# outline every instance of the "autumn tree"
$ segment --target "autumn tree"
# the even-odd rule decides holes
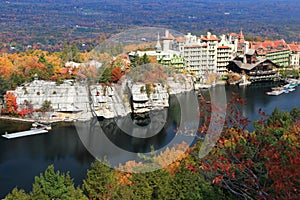
[[[113,82],[117,82],[125,73],[126,72],[122,71],[120,67],[117,67],[112,69],[111,80]]]
[[[235,105],[245,102],[236,96],[230,102],[229,114],[225,128],[216,145],[209,154],[209,155],[197,162],[196,167],[196,171],[204,175],[215,184],[221,186],[235,195],[239,198],[254,199],[296,199],[299,197],[300,159],[299,123],[292,121],[289,113],[285,112],[281,112],[275,109],[271,116],[266,119],[267,115],[261,110],[259,110],[263,118],[254,124],[255,130],[250,133],[246,128],[248,123],[247,119],[243,117]]]
[[[17,111],[18,107],[16,100],[16,96],[12,93],[8,92],[5,96],[5,108],[2,109],[2,113],[12,115],[17,115]]]
[[[3,79],[8,79],[17,69],[17,68],[12,61],[8,56],[5,56],[1,57],[0,55],[0,74]]]

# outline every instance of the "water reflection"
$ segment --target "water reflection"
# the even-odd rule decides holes
[[[168,109],[153,112],[146,115],[144,119],[138,118],[138,120],[132,116],[108,120],[100,120],[94,119],[93,121],[84,123],[76,122],[77,131],[86,148],[96,157],[101,160],[106,160],[113,167],[117,167],[121,164],[134,160],[138,162],[143,162],[138,154],[146,155],[152,151],[152,147],[156,154],[164,152],[166,148],[172,148],[176,144],[181,144],[183,141],[189,145],[194,141],[197,131],[199,123],[198,99],[196,93],[184,93],[182,94],[171,97],[170,105]],[[138,125],[142,122],[143,126]],[[187,136],[187,131],[189,131]]]
[[[0,198],[3,197],[16,186],[23,188],[27,191],[31,190],[31,187],[35,177],[44,171],[49,164],[54,164],[55,168],[65,172],[69,170],[76,184],[79,184],[85,176],[86,171],[90,166],[90,164],[94,159],[85,148],[80,141],[73,125],[63,126],[65,125],[56,125],[51,132],[45,134],[13,139],[10,140],[0,137],[0,144]],[[0,129],[2,133],[4,130],[9,132],[27,130],[30,128],[31,124],[27,123],[17,123],[9,121],[0,120]]]
[[[63,172],[70,171],[73,178],[76,184],[80,184],[82,180],[85,176],[86,172],[94,158],[86,149],[77,134],[74,126],[69,126],[61,124],[53,127],[52,131],[46,134],[9,140],[0,137],[0,198],[2,198],[16,186],[23,188],[27,191],[31,190],[32,184],[35,176],[44,171],[49,164],[54,164],[56,168]],[[178,104],[178,98],[170,98],[170,107],[167,111],[167,118],[163,113],[157,117],[165,121],[165,126],[162,128],[162,132],[155,136],[144,139],[139,137],[134,138],[126,133],[122,134],[116,127],[116,120],[104,120],[99,123],[92,132],[97,133],[97,129],[102,128],[105,134],[105,138],[109,138],[109,141],[113,141],[122,146],[129,151],[134,152],[149,152],[151,144],[157,149],[164,149],[165,145],[176,138],[176,142],[182,141],[187,138],[179,134],[175,137],[174,129],[175,131],[181,123],[182,110]],[[264,93],[273,86],[268,84],[258,85],[254,84],[244,88],[236,86],[232,87],[226,87],[226,93],[228,101],[232,95],[232,91],[236,93],[247,100],[246,105],[241,108],[242,112],[251,120],[259,119],[258,109],[262,108],[265,112],[269,114],[277,107],[284,110],[290,110],[294,107],[300,107],[300,87],[296,88],[296,91],[278,96],[269,96]],[[7,121],[0,120],[0,133],[26,130],[30,128],[30,124],[26,123]],[[86,133],[86,138],[81,138],[89,144],[99,145],[103,145]],[[104,145],[100,147],[104,153],[111,152],[110,148]],[[138,125],[147,125],[150,121],[138,121],[141,119],[135,119]],[[193,113],[194,111],[187,108],[191,108],[190,104],[186,104],[184,108],[189,112]],[[203,115],[199,123],[201,123],[207,119],[207,115]],[[189,96],[185,96],[183,100],[187,102],[191,101]],[[202,91],[203,95],[209,96],[208,91]],[[138,132],[133,135],[139,136]],[[117,154],[114,156],[121,156]]]

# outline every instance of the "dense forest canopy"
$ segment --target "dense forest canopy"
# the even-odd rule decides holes
[[[31,0],[27,1],[7,1],[1,0],[0,29],[0,50],[4,51],[21,50],[25,50],[29,48],[40,48],[53,51],[61,49],[65,41],[73,41],[82,44],[81,50],[89,49],[99,43],[100,36],[114,34],[130,28],[145,26],[155,26],[166,28],[174,29],[184,33],[189,32],[200,34],[210,30],[216,34],[232,32],[237,32],[242,28],[245,34],[250,37],[256,35],[263,37],[269,37],[275,39],[284,39],[288,41],[299,41],[300,22],[300,8],[297,0],[271,0],[273,1],[261,0],[250,1],[218,0],[203,1],[193,0],[186,1],[178,0],[160,0],[156,1],[140,0],[135,1],[125,0],[117,0],[113,1],[105,0],[98,1],[92,0],[84,1],[80,0],[76,1],[71,0],[65,1],[50,0],[42,1],[35,1]]]

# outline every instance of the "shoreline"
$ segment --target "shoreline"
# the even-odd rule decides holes
[[[68,122],[63,119],[59,119],[45,120],[46,119],[39,120],[35,120],[31,118],[19,118],[17,117],[3,116],[4,115],[0,116],[0,120],[4,120],[17,121],[22,122],[33,123],[37,121],[41,122],[42,123],[48,123],[52,124],[53,123],[66,122]]]
[[[48,119],[41,119],[37,120],[30,118],[25,118],[15,117],[4,115],[0,115],[0,120],[8,120],[18,122],[33,123],[38,121],[38,122],[51,124],[56,123],[60,123],[64,122],[68,123],[72,123],[75,121],[77,121],[78,119],[66,117],[66,115],[64,118]],[[277,82],[283,81],[288,82],[295,82],[299,84],[300,84],[300,79],[293,79],[289,78],[284,80],[276,81]],[[217,85],[229,85],[224,81],[220,81],[215,84]],[[194,89],[194,91],[198,91],[202,89],[200,88],[197,90]],[[179,92],[182,93],[187,92],[187,91],[182,91],[184,92]],[[104,118],[107,119],[113,119],[111,118]],[[79,120],[80,121],[87,121],[85,120]],[[190,92],[193,90],[189,90],[188,92]],[[257,84],[258,82],[254,83]],[[268,80],[267,82],[269,82]],[[229,86],[231,86],[230,84]]]

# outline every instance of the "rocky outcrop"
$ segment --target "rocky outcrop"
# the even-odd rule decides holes
[[[118,84],[107,86],[109,85],[91,85],[90,88],[92,103],[92,108],[95,114],[99,117],[109,118],[113,118],[119,116],[125,116],[131,112],[130,101],[129,103],[127,88],[125,84],[124,83],[120,85]]]
[[[130,84],[129,86],[132,97],[132,107],[133,113],[138,114],[144,113],[153,110],[157,110],[162,109],[169,106],[168,99],[169,101],[169,95],[167,89],[165,85],[161,85],[160,83],[156,84],[155,83],[151,84],[136,83],[134,84]]]
[[[20,110],[24,108],[27,103],[28,106],[28,103],[36,110],[40,109],[45,101],[50,101],[52,110],[53,110],[52,115],[57,116],[57,112],[74,114],[82,112],[88,113],[90,111],[90,107],[89,100],[87,92],[86,87],[72,80],[67,80],[61,84],[57,84],[56,82],[40,80],[34,80],[33,82],[27,83],[17,88],[13,91],[8,91],[13,93],[16,97],[17,104],[19,105],[18,108]]]
[[[189,91],[193,89],[193,82],[191,78],[183,75],[180,79],[172,77],[167,79],[165,83],[133,83],[126,80],[118,84],[104,85],[99,84],[90,86],[89,88],[83,84],[81,84],[72,80],[68,80],[61,84],[56,84],[55,82],[39,80],[35,80],[31,83],[27,83],[10,92],[15,94],[20,111],[26,102],[31,104],[35,110],[40,109],[46,100],[51,102],[51,106],[55,113],[73,113],[72,117],[78,119],[87,120],[92,117],[91,113],[97,116],[107,118],[112,118],[120,116],[125,116],[132,112],[136,114],[146,113],[152,110],[158,110],[163,109],[169,106],[169,95]]]
[[[181,75],[181,74],[176,76],[167,78],[167,80],[166,84],[169,89],[169,94],[178,94],[184,92],[190,91],[194,89],[194,85],[193,78],[189,75]]]

